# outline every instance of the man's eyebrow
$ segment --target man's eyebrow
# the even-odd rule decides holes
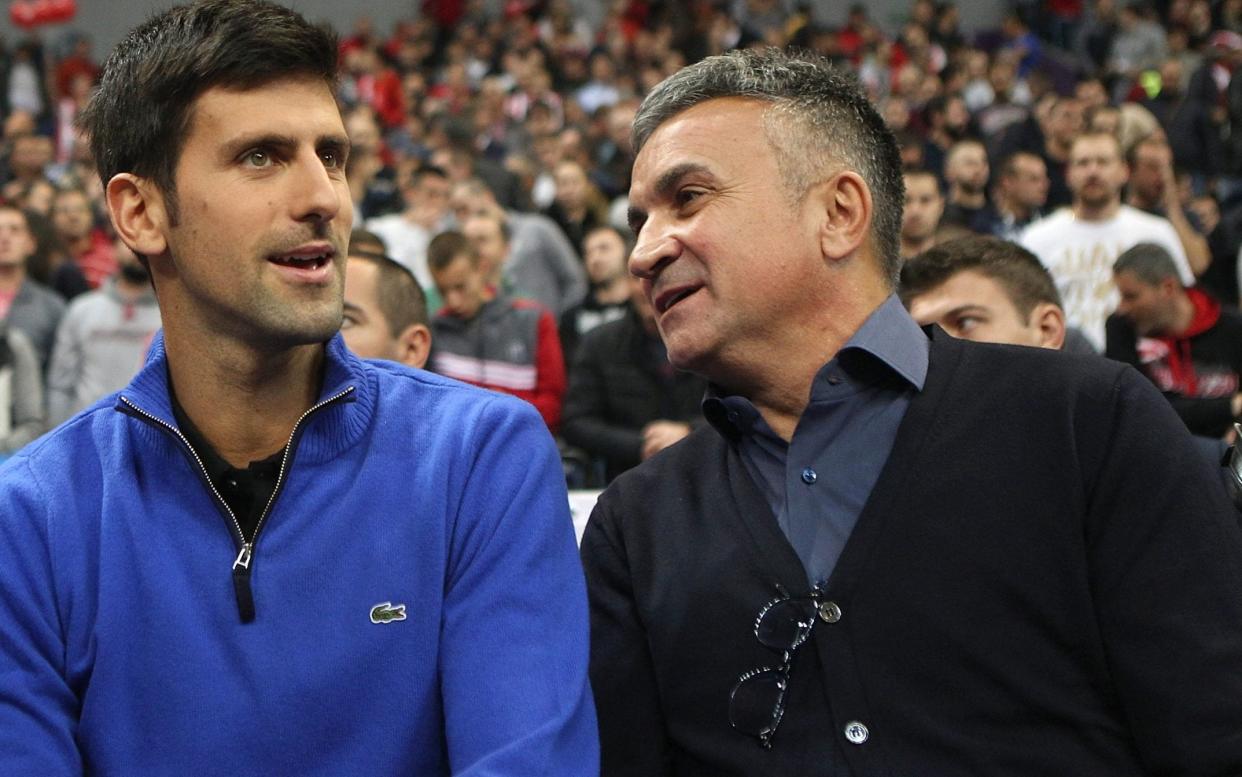
[[[955,307],[945,312],[942,316],[959,316],[970,312],[989,313],[988,309],[984,306],[976,303],[966,303]]]

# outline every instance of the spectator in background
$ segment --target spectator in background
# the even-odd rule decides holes
[[[925,170],[909,170],[904,173],[905,196],[900,231],[900,253],[903,258],[909,258],[923,252],[934,244],[944,208],[944,199],[935,175]]]
[[[1221,438],[1231,434],[1233,423],[1242,418],[1242,314],[1222,308],[1216,300],[1198,288],[1184,286],[1177,267],[1167,250],[1158,244],[1140,243],[1121,253],[1113,267],[1115,282],[1121,296],[1116,312],[1107,322],[1107,357],[1134,365],[1162,391],[1192,433],[1207,437]]]
[[[676,369],[668,362],[667,353],[656,326],[654,312],[637,278],[627,275],[622,279],[631,294],[631,303],[623,317],[593,329],[583,336],[570,369],[562,430],[563,438],[604,463],[605,485],[620,474],[685,437],[700,420],[700,407],[706,385],[702,378]]]
[[[51,425],[57,425],[101,398],[126,386],[144,364],[152,339],[161,325],[160,313],[151,284],[148,267],[119,240],[116,253],[118,270],[97,289],[77,297],[69,305],[59,325],[48,369],[48,414]]]
[[[1127,169],[1116,137],[1110,134],[1084,133],[1072,144],[1068,181],[1074,196],[1072,207],[1061,210],[1031,225],[1022,236],[1021,243],[1041,259],[1057,283],[1069,324],[1082,330],[1097,351],[1104,351],[1106,318],[1115,309],[1118,299],[1112,276],[1112,263],[1123,250],[1140,242],[1157,242],[1165,246],[1176,259],[1185,283],[1191,285],[1194,277],[1176,232],[1167,220],[1144,213],[1121,202],[1121,193],[1127,179]]]
[[[349,251],[344,290],[344,312],[341,331],[347,346],[356,354],[364,358],[389,360],[417,368],[423,368],[430,354],[432,342],[426,295],[412,273],[402,265],[368,248],[364,240],[358,240],[356,230]]]
[[[51,187],[45,173],[55,157],[52,139],[43,135],[28,133],[15,136],[11,142],[8,169],[8,179],[1,190],[5,199],[11,202],[27,199],[32,192],[44,187]],[[39,209],[46,214],[47,208]]]
[[[1020,246],[1002,239],[979,236],[950,241],[936,246],[903,264],[899,289],[901,298],[914,320],[921,325],[936,324],[955,337],[982,342],[1004,343],[1060,349],[1066,337],[1065,317],[1053,279],[1035,256]]]
[[[940,223],[970,228],[987,205],[987,188],[990,172],[986,153],[983,143],[975,139],[964,139],[955,143],[949,150],[945,164],[945,181],[949,188]]]
[[[347,162],[347,171],[356,217],[360,222],[399,212],[405,207],[397,180],[398,174],[386,149],[373,109],[365,104],[352,109],[343,117],[346,130],[351,142],[350,156]]]
[[[628,237],[615,227],[601,226],[588,231],[583,243],[584,265],[591,288],[583,301],[562,314],[559,327],[560,340],[567,367],[573,364],[578,343],[583,335],[601,325],[623,317],[630,304],[631,293],[626,265],[632,243]]]
[[[21,331],[29,339],[39,358],[40,370],[46,369],[57,328],[65,309],[65,302],[58,294],[28,276],[27,263],[36,248],[24,213],[15,207],[0,205],[0,320],[6,320],[10,326]]]
[[[402,193],[405,204],[404,211],[368,219],[366,228],[380,237],[387,247],[387,255],[411,271],[425,290],[435,287],[427,264],[427,247],[431,239],[448,228],[450,183],[444,170],[434,166],[423,166],[414,170],[405,178]]]
[[[58,189],[52,200],[51,218],[58,236],[68,249],[73,262],[77,265],[91,288],[98,288],[105,280],[114,276],[119,268],[113,241],[103,229],[96,226],[96,216],[86,192],[76,188]]]
[[[593,229],[608,223],[607,203],[600,192],[590,180],[581,164],[573,160],[563,160],[554,167],[555,196],[554,201],[545,212],[559,227],[572,245],[581,246],[587,233]]]
[[[1147,213],[1167,219],[1176,232],[1192,271],[1198,276],[1205,272],[1212,260],[1210,249],[1205,236],[1194,225],[1182,205],[1174,171],[1173,154],[1168,142],[1161,135],[1154,135],[1141,140],[1130,149],[1127,155],[1129,171],[1126,201],[1129,205]]]
[[[451,203],[459,227],[479,248],[489,281],[499,289],[538,301],[556,315],[580,301],[586,293],[586,277],[576,251],[553,221],[544,215],[502,209],[487,185],[475,178],[455,185],[452,190]],[[484,217],[472,225],[470,220]]]
[[[38,356],[29,340],[23,333],[0,318],[0,461],[35,439],[46,430],[45,397]]]
[[[1002,161],[993,191],[993,199],[976,217],[970,226],[978,233],[1016,241],[1027,227],[1042,216],[1049,189],[1049,182],[1044,161],[1039,155],[1019,150]]]
[[[31,278],[50,288],[67,301],[91,289],[78,265],[72,258],[68,248],[60,237],[51,219],[28,210],[25,215],[29,230],[35,242],[34,252],[27,261],[28,272]]]
[[[435,345],[430,367],[436,373],[526,399],[538,409],[549,429],[555,434],[559,426],[566,379],[565,367],[553,316],[544,306],[534,301],[509,297],[487,282],[487,270],[476,247],[463,234],[449,230],[433,239],[428,250],[429,267],[444,305],[430,322]]]

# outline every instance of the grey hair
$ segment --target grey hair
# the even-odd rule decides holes
[[[1174,260],[1168,250],[1159,244],[1151,243],[1139,243],[1120,254],[1113,266],[1114,275],[1129,271],[1145,284],[1152,286],[1158,285],[1168,278],[1173,278],[1179,285],[1183,284]]]
[[[863,177],[870,189],[875,207],[871,232],[879,254],[881,268],[891,288],[896,286],[901,266],[899,243],[904,193],[899,149],[892,133],[861,90],[854,74],[835,68],[825,57],[803,52],[791,53],[772,49],[735,51],[710,57],[677,72],[656,86],[641,103],[632,126],[633,146],[636,154],[659,126],[681,112],[706,101],[727,97],[745,97],[773,104],[764,117],[765,134],[775,153],[781,175],[794,200],[800,200],[811,186],[825,179],[840,162]]]

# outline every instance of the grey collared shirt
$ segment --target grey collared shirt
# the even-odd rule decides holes
[[[773,431],[748,399],[739,395],[721,396],[710,388],[704,402],[704,414],[717,430],[734,442],[753,479],[772,508],[779,525],[803,563],[811,586],[828,580],[890,454],[901,421],[914,394],[922,390],[928,369],[930,341],[894,295],[890,295],[814,378],[809,401],[788,444]]]

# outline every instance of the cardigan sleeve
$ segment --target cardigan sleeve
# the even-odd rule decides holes
[[[1097,619],[1121,708],[1147,772],[1174,775],[1242,774],[1242,530],[1214,469],[1196,450],[1178,418],[1154,387],[1132,369],[1124,369],[1113,384],[1111,430],[1094,448],[1088,482],[1087,552]]]
[[[606,493],[593,512],[582,539],[581,554],[587,580],[591,627],[590,677],[599,719],[601,766],[601,777],[659,777],[672,774],[655,670],[646,632],[639,615],[624,549],[624,543]]]

